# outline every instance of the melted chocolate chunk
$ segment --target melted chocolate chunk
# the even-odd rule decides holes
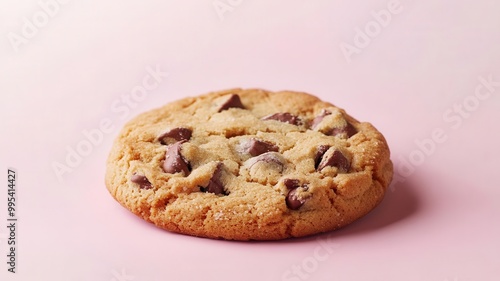
[[[225,194],[224,190],[224,186],[221,180],[223,165],[222,163],[219,163],[216,168],[207,186],[201,188],[202,191],[217,194]]]
[[[245,148],[246,152],[255,157],[264,153],[274,151],[272,152],[276,152],[280,149],[277,146],[271,143],[252,138],[246,145]]]
[[[298,210],[307,200],[303,198],[299,198],[297,195],[298,188],[291,190],[286,197],[286,204],[289,209],[294,210]]]
[[[277,113],[267,116],[263,117],[262,120],[274,120],[290,124],[295,125],[299,125],[302,123],[301,122],[300,118],[290,113],[286,112],[284,113]]]
[[[291,190],[299,187],[300,185],[300,181],[296,179],[288,179],[288,178],[283,180],[283,184],[287,187],[287,189]]]
[[[152,185],[148,179],[143,175],[138,174],[134,173],[130,178],[131,182],[138,184],[141,189],[148,189],[152,188]]]
[[[357,132],[353,125],[346,120],[346,126],[338,128],[337,127],[331,128],[323,133],[326,135],[343,137],[348,138],[349,138],[356,134]],[[333,113],[325,109],[321,111],[319,115],[315,117],[311,124],[311,128],[314,129],[322,122],[325,117],[332,114]]]
[[[168,144],[168,139],[170,138],[175,140],[176,141],[187,141],[191,138],[192,134],[192,130],[187,128],[179,127],[180,128],[175,128],[168,131],[160,135],[158,138],[161,144],[166,145]]]
[[[182,156],[180,152],[182,143],[184,143],[181,141],[168,146],[166,156],[164,161],[162,165],[162,169],[167,173],[171,173],[172,174],[182,172],[184,176],[189,175],[190,169],[189,165],[187,162]]]
[[[313,129],[327,116],[333,114],[330,111],[326,110],[323,109],[320,113],[320,115],[316,116],[313,120],[311,126],[312,130]]]
[[[262,162],[273,165],[275,167],[280,171],[278,172],[282,172],[284,167],[284,161],[280,154],[279,154],[275,152],[267,152],[265,153],[260,155],[252,158],[248,160],[249,165],[249,169],[250,168],[254,165],[260,162]]]
[[[329,132],[325,133],[328,135],[335,136],[344,136],[347,138],[349,138],[356,134],[357,132],[353,125],[346,121],[347,125],[345,127],[337,128],[332,128]]]
[[[321,145],[317,147],[317,151],[314,159],[315,163],[315,169],[317,170],[320,163],[324,155],[328,150],[331,147],[327,145]]]
[[[335,150],[332,155],[328,156],[330,157],[323,158],[318,167],[317,170],[320,171],[326,167],[329,166],[333,167],[337,167],[340,173],[344,173],[348,172],[350,168],[350,164],[348,160],[339,150]]]
[[[308,188],[307,184],[305,184],[301,185],[299,180],[295,179],[285,179],[284,178],[283,183],[287,188],[289,191],[285,199],[286,204],[289,209],[296,210],[300,208],[308,199],[306,198],[301,198],[297,195],[299,190],[304,190],[304,191],[308,190]]]
[[[235,94],[232,94],[220,107],[218,111],[219,112],[226,110],[230,108],[239,108],[243,109],[245,108],[243,105],[239,96]]]

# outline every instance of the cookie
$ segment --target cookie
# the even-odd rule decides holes
[[[308,94],[288,91],[272,92],[256,89],[233,89],[180,100],[140,115],[126,124],[115,141],[107,162],[106,185],[112,196],[122,205],[143,219],[169,231],[201,237],[234,240],[273,240],[305,236],[338,229],[369,213],[381,201],[392,178],[393,168],[387,143],[382,134],[369,123],[357,121],[342,109]]]

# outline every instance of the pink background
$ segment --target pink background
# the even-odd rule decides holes
[[[500,273],[500,183],[495,177],[500,167],[500,85],[497,81],[485,88],[480,79],[500,81],[500,4],[496,1],[419,1],[401,0],[399,4],[388,1],[243,1],[239,0],[203,1],[60,1],[48,8],[49,18],[38,1],[5,0],[0,3],[0,84],[1,104],[0,172],[3,184],[0,193],[0,280],[95,280],[110,281],[211,280],[428,280],[442,281],[497,280]],[[358,119],[371,122],[388,138],[396,168],[396,178],[381,205],[366,217],[339,231],[307,238],[276,242],[245,243],[208,240],[169,233],[142,221],[116,203],[104,186],[105,161],[113,140],[124,123],[135,115],[180,98],[233,87],[259,87],[271,90],[295,90],[309,92],[344,108]],[[8,273],[6,261],[7,170],[10,166],[17,170],[18,261],[16,274]],[[67,151],[86,144],[85,131],[96,132],[102,122],[108,122],[109,127],[74,167],[59,180],[52,166],[55,162],[66,164]],[[168,73],[156,87],[128,106],[121,98],[131,95],[148,75],[148,67]],[[346,57],[340,47],[351,44],[358,52]],[[219,15],[213,3],[225,3],[231,9]],[[38,23],[37,31],[28,32],[27,21]],[[25,36],[22,43],[11,44],[14,35]],[[455,110],[464,103],[462,115]],[[359,33],[366,28],[372,37]]]

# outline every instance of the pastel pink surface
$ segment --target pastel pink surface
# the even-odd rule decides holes
[[[500,31],[499,4],[492,1],[399,1],[222,1],[103,1],[61,1],[57,12],[25,42],[14,48],[11,33],[22,34],[24,18],[31,20],[43,10],[38,1],[2,2],[0,6],[0,49],[1,137],[0,142],[0,171],[5,179],[0,198],[0,280],[125,280],[129,281],[186,280],[432,280],[440,281],[496,280],[500,274],[500,194],[498,172],[500,158],[498,121],[500,117]],[[359,120],[372,122],[387,138],[396,167],[395,179],[381,205],[364,218],[341,230],[308,238],[273,242],[228,242],[190,237],[163,231],[139,219],[115,202],[104,186],[105,161],[113,141],[123,124],[140,113],[180,98],[235,87],[258,87],[276,91],[284,89],[309,92],[342,107]],[[7,186],[7,168],[17,170],[18,227],[17,274],[7,272]],[[391,14],[390,21],[376,33],[376,16],[391,5],[399,5],[398,12]],[[368,24],[375,28],[366,46],[356,43],[357,29],[364,30]],[[70,171],[58,176],[53,167],[54,163],[67,165]],[[150,87],[141,95],[131,96],[147,79]],[[78,148],[85,152],[80,161],[67,155]],[[358,51],[346,56],[342,49],[347,43]],[[220,3],[230,5],[226,12],[217,12]]]

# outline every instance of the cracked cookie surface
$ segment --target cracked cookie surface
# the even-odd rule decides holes
[[[180,100],[140,115],[125,125],[113,146],[107,162],[106,185],[112,196],[122,205],[140,217],[166,230],[195,236],[236,240],[273,240],[310,235],[340,228],[363,216],[380,203],[392,178],[393,170],[388,146],[383,136],[369,123],[357,121],[341,109],[308,94],[288,91],[272,92],[256,89],[233,89]]]

